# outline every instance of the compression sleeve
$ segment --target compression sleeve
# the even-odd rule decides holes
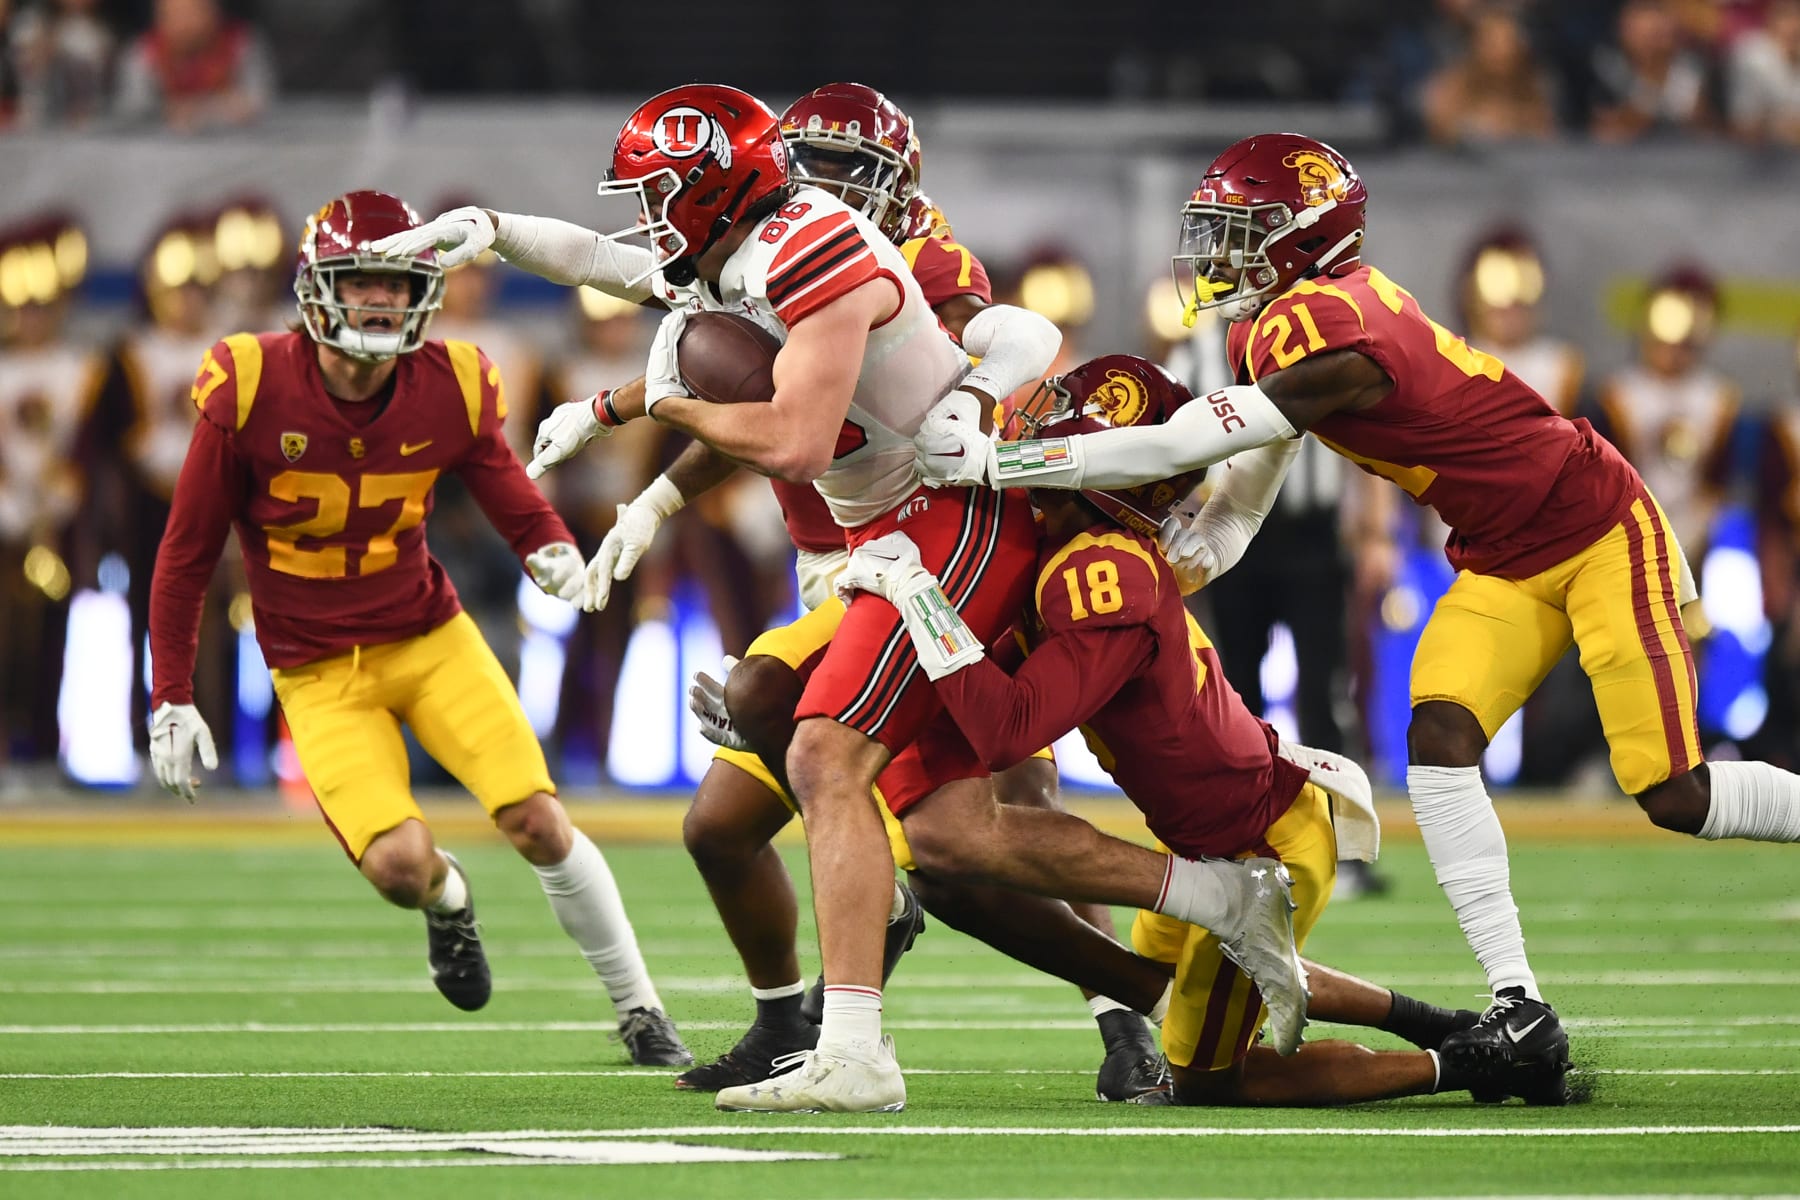
[[[498,212],[493,248],[508,261],[542,277],[567,286],[587,285],[635,304],[651,300],[651,252],[641,247],[620,245],[587,228],[557,219]]]
[[[1062,334],[1052,321],[1027,309],[1009,305],[988,305],[968,320],[961,339],[965,350],[981,361],[969,371],[959,386],[978,389],[995,400],[1003,399],[1022,387],[1037,382],[1050,367],[1062,343]]]

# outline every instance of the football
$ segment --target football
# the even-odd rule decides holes
[[[693,397],[716,403],[750,403],[771,401],[774,393],[773,362],[782,344],[769,332],[748,317],[726,312],[702,311],[688,316],[676,346],[677,366]]]

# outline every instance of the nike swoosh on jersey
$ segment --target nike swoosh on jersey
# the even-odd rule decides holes
[[[402,443],[399,448],[399,453],[403,456],[409,456],[422,450],[432,445],[434,440],[429,439],[425,441],[417,444]]]
[[[1518,1028],[1508,1027],[1504,1029],[1505,1034],[1515,1045],[1528,1035],[1546,1019],[1541,1015],[1528,1024]]]

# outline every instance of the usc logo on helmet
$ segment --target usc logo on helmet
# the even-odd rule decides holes
[[[1323,154],[1308,150],[1295,150],[1282,159],[1284,165],[1293,168],[1298,172],[1303,202],[1309,207],[1316,207],[1330,200],[1344,200],[1348,189],[1347,181],[1339,167]]]
[[[1087,398],[1087,403],[1098,407],[1111,426],[1118,427],[1135,425],[1147,409],[1148,397],[1142,381],[1123,370],[1111,369],[1101,383]]]

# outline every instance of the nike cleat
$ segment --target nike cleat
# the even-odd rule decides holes
[[[903,899],[903,912],[887,924],[883,951],[882,984],[884,988],[904,953],[911,949],[918,935],[926,928],[925,914],[917,898],[908,886],[895,884]],[[816,1025],[822,1022],[824,977],[822,973],[803,998],[800,1013],[806,1020]]]
[[[616,1038],[624,1043],[635,1066],[688,1066],[694,1062],[693,1056],[681,1039],[672,1021],[658,1008],[640,1007],[629,1010],[620,1021]]]
[[[819,1026],[809,1023],[793,1029],[780,1030],[754,1024],[737,1044],[713,1062],[696,1066],[676,1078],[674,1086],[679,1090],[716,1093],[724,1089],[763,1082],[774,1074],[776,1060],[791,1060],[791,1056],[811,1050],[816,1046],[820,1032]]]
[[[813,1113],[826,1112],[866,1113],[903,1111],[906,1100],[905,1080],[898,1066],[891,1037],[883,1036],[876,1044],[862,1043],[869,1053],[851,1058],[810,1050],[775,1061],[775,1068],[787,1070],[762,1082],[720,1090],[714,1106],[721,1111]]]
[[[1292,918],[1295,909],[1287,869],[1275,858],[1257,857],[1240,860],[1235,864],[1243,869],[1240,877],[1245,893],[1242,899],[1243,926],[1230,936],[1215,929],[1223,954],[1241,969],[1259,991],[1268,1012],[1270,1043],[1280,1055],[1291,1055],[1298,1049],[1305,1026],[1309,997],[1306,974],[1295,945]]]
[[[1438,1051],[1448,1067],[1482,1079],[1482,1085],[1470,1088],[1472,1096],[1480,1103],[1495,1103],[1516,1095],[1532,1105],[1559,1106],[1568,1103],[1567,1073],[1570,1067],[1567,1036],[1553,1009],[1541,1001],[1527,998],[1520,987],[1501,988],[1477,1025],[1448,1035]]]
[[[462,1011],[477,1011],[487,1003],[491,994],[491,974],[480,939],[479,927],[475,918],[471,892],[469,901],[459,912],[438,914],[428,910],[424,912],[428,933],[428,959],[434,984],[443,996]],[[455,857],[444,852],[450,870],[457,872],[467,888],[467,878]]]

